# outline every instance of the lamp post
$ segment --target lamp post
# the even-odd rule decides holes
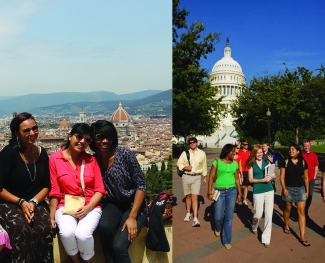
[[[271,147],[271,121],[270,116],[271,118],[271,113],[269,109],[269,107],[266,113],[267,118],[268,130],[268,142],[270,145]]]

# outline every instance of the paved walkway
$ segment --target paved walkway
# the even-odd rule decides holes
[[[194,262],[205,263],[214,262],[267,263],[284,262],[288,263],[293,262],[298,263],[302,262],[315,263],[325,262],[325,240],[322,228],[325,223],[325,203],[323,203],[320,193],[320,187],[321,173],[317,177],[313,199],[309,212],[311,220],[307,225],[306,234],[306,239],[311,243],[311,247],[303,247],[299,242],[299,229],[297,221],[297,212],[294,206],[292,210],[290,222],[291,231],[290,235],[284,234],[282,229],[283,223],[283,219],[282,215],[283,205],[280,194],[281,189],[279,181],[277,179],[277,189],[275,196],[271,248],[265,248],[261,242],[261,230],[263,227],[263,219],[261,220],[259,231],[257,236],[251,233],[250,228],[250,221],[252,217],[252,190],[250,187],[248,196],[249,202],[248,207],[241,205],[236,205],[237,212],[234,217],[233,226],[232,249],[226,251],[219,238],[215,237],[212,228],[213,209],[212,202],[207,199],[205,195],[207,191],[207,185],[202,185],[199,200],[199,219],[201,227],[192,227],[192,221],[188,222],[183,221],[186,213],[183,193],[181,179],[176,172],[176,165],[177,159],[174,159],[173,176],[173,189],[174,195],[177,199],[176,204],[173,209],[173,263],[190,263]],[[209,148],[204,150],[206,151],[208,160],[208,170],[210,169],[212,160],[219,156],[220,149],[213,149]],[[277,174],[279,179],[279,170],[277,170]]]

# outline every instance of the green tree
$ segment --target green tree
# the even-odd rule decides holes
[[[173,0],[173,94],[173,133],[177,136],[187,137],[189,135],[211,135],[218,126],[220,113],[221,113],[220,102],[222,98],[216,99],[215,97],[218,91],[216,87],[211,86],[209,78],[209,74],[206,69],[201,68],[201,59],[206,59],[207,55],[215,50],[215,45],[220,39],[219,33],[212,33],[204,34],[205,27],[202,23],[196,22],[188,26],[186,19],[189,13],[184,7],[181,11],[179,6],[180,0]]]
[[[318,75],[313,76],[311,71],[303,67],[299,67],[291,72],[287,68],[284,74],[268,75],[261,77],[254,77],[251,81],[249,86],[245,87],[242,94],[238,96],[232,105],[232,114],[237,120],[233,123],[237,131],[241,137],[254,138],[260,142],[266,139],[267,132],[266,113],[268,107],[272,114],[272,130],[271,137],[274,138],[276,134],[278,140],[287,142],[291,139],[297,143],[301,140],[302,136],[318,136],[322,133],[325,122],[325,86],[324,71],[321,69]]]

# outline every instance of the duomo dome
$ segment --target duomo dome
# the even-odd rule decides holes
[[[112,114],[111,118],[111,122],[114,123],[121,123],[119,124],[126,123],[130,123],[131,121],[131,119],[128,113],[122,108],[122,104],[120,103],[119,102],[119,106],[117,110]]]

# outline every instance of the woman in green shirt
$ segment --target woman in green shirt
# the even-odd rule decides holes
[[[214,203],[215,212],[214,216],[215,226],[215,234],[218,238],[223,224],[222,241],[226,249],[231,249],[232,229],[232,225],[235,203],[240,201],[242,195],[238,173],[238,163],[233,160],[236,145],[226,144],[223,148],[218,159],[214,160],[211,167],[209,178],[208,195],[209,200],[213,201],[212,193],[214,188],[220,191],[219,198]]]

